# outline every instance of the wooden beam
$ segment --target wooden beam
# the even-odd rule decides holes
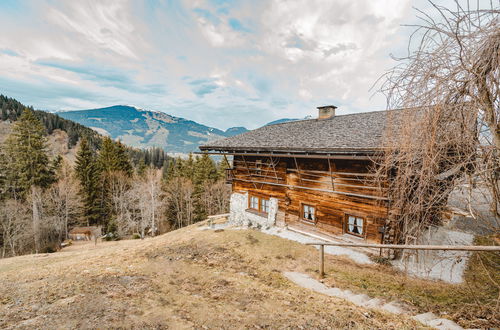
[[[339,183],[335,182],[335,186],[341,186],[355,188],[367,189],[380,190],[377,186],[373,186],[357,185],[347,184]],[[329,182],[319,181],[321,180],[306,179],[302,178],[301,181],[305,181],[317,183],[322,184],[326,184],[330,185],[330,183]]]
[[[299,177],[299,181],[302,183],[301,173],[300,170],[296,157],[293,158],[297,169],[296,172],[297,172]]]
[[[276,167],[272,158],[273,157],[270,157],[270,161],[272,165],[274,172],[276,180],[279,181],[279,178],[276,171]]]
[[[324,245],[321,245],[319,248],[319,262],[320,260],[319,274],[320,278],[324,278],[325,273],[324,270]]]
[[[269,168],[264,168],[250,167],[247,169],[254,170],[258,170],[268,172],[273,172],[273,170]],[[235,169],[242,169],[246,170],[246,169],[243,165],[243,168],[241,165],[237,165],[236,164]],[[279,173],[285,175],[286,173],[282,171],[276,171],[276,173]]]
[[[362,194],[350,193],[338,191],[323,189],[309,187],[299,186],[269,182],[259,181],[248,180],[237,178],[233,179],[237,181],[248,182],[253,183],[255,186],[255,182],[259,182],[258,183],[271,185],[280,186],[291,188],[310,190],[338,194],[363,198],[374,199],[378,200],[387,201],[388,199],[389,198],[378,196],[366,195]]]
[[[379,248],[398,249],[429,250],[458,251],[487,251],[500,252],[500,246],[483,246],[445,245],[408,245],[386,244],[350,243],[321,242],[310,242],[304,244],[308,245],[331,246],[354,247],[374,248],[381,249]]]
[[[224,158],[228,166],[228,167],[230,170],[232,177],[233,178],[235,178],[235,174],[233,170],[234,164],[234,159],[233,161],[233,165],[230,164],[228,160],[226,155],[224,155]]]
[[[286,180],[282,178],[277,178],[277,179],[273,176],[264,175],[256,174],[252,174],[244,175],[246,174],[242,174],[239,176],[250,177],[264,178],[268,178],[284,181]]]
[[[337,175],[356,176],[365,176],[374,177],[377,175],[374,173],[361,173],[343,172],[333,172],[331,173]],[[316,173],[320,173],[324,174],[329,175],[329,172],[327,171],[310,170],[306,170],[307,172]],[[297,171],[294,169],[290,168],[289,171]]]
[[[244,156],[242,157],[245,164],[245,166],[247,170],[249,175],[251,175],[250,171],[246,163],[246,160]],[[256,183],[252,181],[253,184],[255,189],[257,189],[257,185],[255,184]]]
[[[335,189],[334,182],[334,178],[332,174],[333,170],[332,172],[331,159],[328,159],[329,175],[331,179],[331,187],[333,191]]]

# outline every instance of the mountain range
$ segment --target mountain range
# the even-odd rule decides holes
[[[161,112],[148,111],[131,106],[121,105],[117,105],[108,107],[95,109],[56,112],[60,117],[74,121],[85,126],[89,127],[102,134],[107,135],[114,139],[119,139],[124,143],[137,148],[160,147],[171,153],[188,153],[198,151],[198,146],[209,141],[240,134],[249,131],[244,127],[233,127],[224,131],[219,129],[207,126],[188,119],[177,117]],[[268,124],[274,124],[297,119],[281,119]]]

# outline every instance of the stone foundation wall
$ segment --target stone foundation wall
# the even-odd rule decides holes
[[[238,226],[243,226],[267,228],[276,224],[276,217],[278,210],[278,200],[275,198],[270,198],[270,207],[269,212],[266,217],[248,209],[248,193],[232,193],[230,201],[230,214],[228,222],[233,225]]]

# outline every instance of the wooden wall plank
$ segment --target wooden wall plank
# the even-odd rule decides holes
[[[347,215],[362,217],[365,222],[365,239],[369,241],[379,243],[382,238],[378,228],[384,225],[387,214],[387,206],[385,202],[379,200],[357,196],[351,196],[322,191],[310,190],[261,183],[262,179],[257,176],[249,177],[255,168],[261,168],[260,173],[265,175],[267,181],[275,178],[273,182],[282,182],[290,186],[299,186],[331,190],[331,173],[334,179],[334,189],[341,192],[384,197],[385,192],[376,189],[371,178],[373,174],[372,165],[369,160],[330,160],[330,167],[326,159],[302,159],[284,158],[274,159],[274,168],[268,165],[271,160],[265,157],[245,156],[235,156],[234,161],[237,165],[234,171],[236,176],[245,177],[253,182],[233,181],[233,191],[242,191],[277,198],[279,202],[279,221],[291,225],[304,222],[300,220],[302,202],[316,207],[317,222],[312,228],[332,234],[340,235],[345,232],[345,221]]]

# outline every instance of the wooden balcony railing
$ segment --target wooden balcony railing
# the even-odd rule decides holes
[[[227,184],[232,184],[232,183],[234,179],[234,173],[233,175],[234,168],[229,168],[225,169],[225,180]]]

